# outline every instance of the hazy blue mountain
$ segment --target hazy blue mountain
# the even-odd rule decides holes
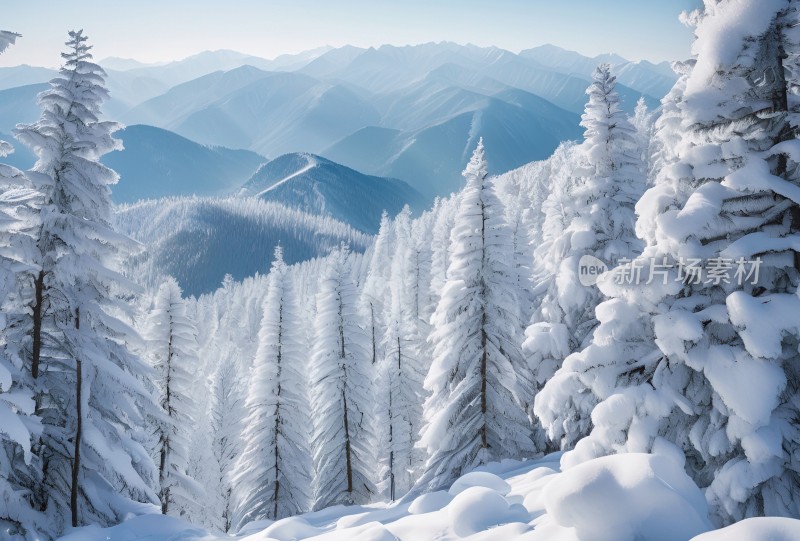
[[[120,120],[123,114],[136,105],[150,98],[160,95],[169,90],[169,84],[157,78],[144,75],[137,75],[130,71],[118,71],[107,69],[106,83],[109,90],[110,98],[103,106],[104,113],[110,118]]]
[[[215,290],[228,273],[238,280],[255,274],[268,272],[275,245],[281,244],[286,262],[292,263],[324,255],[342,242],[347,242],[354,251],[364,251],[372,237],[327,216],[311,215],[276,203],[254,198],[167,198],[139,202],[117,208],[116,223],[120,230],[148,246],[147,252],[137,255],[125,265],[128,271],[139,283],[154,284],[165,274],[174,275],[187,295],[196,295]]]
[[[122,140],[125,147],[123,151],[113,152],[104,156],[102,161],[120,174],[120,181],[112,190],[113,200],[118,203],[128,203],[143,199],[188,195],[206,196],[227,195],[235,192],[267,159],[248,150],[235,150],[219,147],[206,147],[169,131],[147,125],[133,125],[117,132],[116,136]]]
[[[251,66],[243,66],[227,71],[216,71],[170,88],[167,92],[142,102],[121,117],[121,121],[128,123],[139,123],[156,125],[167,128],[173,127],[195,112],[204,110],[216,101],[223,99],[233,92],[255,81],[269,76],[269,73]]]
[[[216,71],[227,71],[245,65],[268,69],[269,60],[229,50],[203,51],[183,59],[156,66],[146,66],[127,70],[128,74],[154,78],[162,81],[171,87],[189,81]]]
[[[10,134],[18,123],[29,123],[34,122],[40,117],[40,109],[37,103],[37,95],[42,91],[50,87],[47,83],[38,83],[0,90],[0,131]]]
[[[520,56],[534,61],[543,66],[561,73],[572,74],[589,77],[597,65],[605,62],[613,66],[618,79],[619,83],[654,97],[659,98],[664,96],[671,88],[677,79],[677,75],[673,72],[668,62],[663,62],[656,64],[646,61],[629,61],[619,55],[607,54],[590,57],[552,45],[545,45],[521,51]]]
[[[331,46],[325,46],[303,51],[299,53],[283,54],[269,61],[269,63],[266,67],[270,70],[277,71],[293,71],[302,68],[322,55],[333,49]]]
[[[546,99],[561,107],[574,112],[581,112],[585,103],[585,92],[590,80],[590,75],[571,75],[541,64],[531,59],[497,47],[482,47],[442,42],[398,47],[390,45],[367,49],[346,64],[340,63],[339,69],[326,71],[326,76],[358,86],[377,94],[391,93],[415,83],[424,78],[433,71],[446,65],[453,65],[477,72],[509,86],[528,91]],[[618,88],[625,110],[632,111],[638,98],[644,94],[650,105],[657,105],[660,95],[654,96],[629,88],[622,83]],[[317,60],[333,57],[334,51],[330,51]]]
[[[97,62],[107,70],[124,71],[140,68],[144,68],[157,67],[166,64],[166,62],[158,62],[150,63],[142,62],[131,58],[107,57]]]
[[[264,200],[275,201],[312,214],[327,215],[349,224],[362,231],[376,234],[381,214],[384,209],[391,215],[396,215],[406,203],[415,211],[420,211],[427,207],[428,201],[416,190],[404,182],[396,179],[369,176],[321,157],[305,153],[283,155],[262,166],[242,188],[241,195],[258,197]]]
[[[10,132],[17,123],[27,123],[36,121],[40,114],[40,109],[37,103],[37,95],[49,87],[48,81],[57,75],[56,71],[48,70],[43,70],[38,77],[32,78],[35,82],[18,86],[12,86],[0,90],[0,131]],[[136,99],[130,96],[144,95],[149,91],[153,96],[165,91],[166,87],[157,83],[147,91],[146,87],[149,82],[141,80],[133,81],[123,78],[118,80],[111,71],[108,78],[108,85],[111,96],[109,101],[105,104],[103,109],[108,118],[117,119],[121,113],[129,109],[129,105],[126,99]],[[0,87],[6,81],[0,72]],[[0,68],[2,70],[15,68]]]
[[[359,128],[378,121],[379,117],[373,106],[359,95],[342,86],[323,82],[300,73],[277,72],[265,72],[251,66],[245,66],[226,72],[216,72],[174,87],[167,93],[147,101],[134,108],[122,117],[127,123],[149,123],[163,127],[202,143],[249,149],[272,156],[295,151],[319,151]]]
[[[559,108],[539,97],[516,89],[509,89],[490,97],[485,96],[468,106],[464,105],[466,111],[431,126],[411,131],[403,131],[377,127],[367,127],[341,140],[322,153],[325,157],[367,173],[403,179],[429,199],[436,195],[446,195],[460,188],[462,179],[460,174],[466,164],[479,137],[484,137],[491,173],[501,173],[531,161],[546,158],[564,140],[580,138],[581,132],[578,115]]]
[[[331,76],[351,62],[366,51],[366,49],[348,45],[337,48],[332,48],[316,58],[299,69],[298,72],[317,78],[322,78]]]
[[[667,65],[628,61],[612,53],[591,58],[553,46],[539,47],[515,54],[505,49],[443,42],[400,47],[388,45],[366,49],[355,47],[323,48],[269,60],[231,51],[208,51],[164,65],[141,65],[131,60],[109,59],[109,85],[113,99],[105,106],[108,117],[130,125],[144,124],[159,127],[191,140],[179,142],[164,132],[153,136],[172,152],[180,165],[166,166],[161,148],[143,149],[136,129],[129,147],[145,155],[153,151],[161,162],[144,156],[120,165],[126,175],[144,188],[126,195],[124,186],[119,187],[123,198],[186,192],[192,181],[205,193],[212,188],[229,189],[233,183],[247,180],[241,174],[252,163],[246,159],[222,157],[201,145],[248,149],[270,158],[298,152],[321,155],[365,174],[402,179],[429,200],[435,195],[447,194],[461,185],[460,173],[478,136],[485,136],[492,171],[498,173],[548,155],[562,140],[580,137],[579,115],[583,110],[592,69],[601,61],[615,64],[621,83],[617,89],[629,113],[642,95],[652,108],[675,79]],[[43,87],[26,86],[0,91],[0,132],[9,133],[17,121],[32,121],[39,115],[34,96]],[[223,180],[220,167],[193,168],[185,162],[225,164],[231,160],[245,164]],[[177,171],[184,171],[194,179],[176,178]],[[15,159],[21,163],[28,158],[21,152]],[[158,183],[161,175],[168,175],[170,182]],[[203,154],[205,160],[185,158]]]
[[[11,67],[0,67],[0,90],[29,85],[47,82],[57,75],[57,70],[41,67],[26,65],[20,65]]]

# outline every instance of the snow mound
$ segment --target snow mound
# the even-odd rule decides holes
[[[305,539],[322,533],[322,530],[313,526],[301,516],[295,516],[282,519],[275,522],[258,534],[245,538],[248,541],[272,540],[281,541],[289,541],[297,539]]]
[[[510,504],[502,495],[490,488],[479,486],[472,486],[459,493],[447,507],[448,514],[453,531],[460,537],[466,537],[504,523],[517,522],[523,520],[527,513],[524,507]]]
[[[511,486],[504,480],[495,474],[487,472],[480,472],[476,471],[464,475],[454,482],[448,492],[450,495],[455,496],[469,488],[474,487],[483,487],[491,489],[504,496],[510,492]]]
[[[706,501],[700,490],[686,474],[681,466],[666,456],[630,453],[603,457],[575,466],[555,477],[543,490],[543,498],[547,513],[555,523],[564,528],[574,528],[578,539],[585,541],[621,541],[643,539],[650,541],[673,541],[686,540],[711,529]]]
[[[692,541],[727,541],[736,540],[759,541],[795,541],[800,539],[800,520],[780,517],[760,517],[745,520],[722,529],[706,533],[693,538]]]
[[[412,502],[409,507],[409,513],[414,514],[423,514],[438,511],[446,506],[452,501],[453,497],[451,494],[445,491],[437,491],[430,493],[421,495]]]

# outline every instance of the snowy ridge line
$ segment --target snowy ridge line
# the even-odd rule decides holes
[[[292,174],[280,180],[269,187],[256,194],[256,197],[260,196],[271,191],[272,190],[294,178],[298,177],[306,173],[318,165],[316,161],[312,158],[308,156],[308,164],[299,170]]]

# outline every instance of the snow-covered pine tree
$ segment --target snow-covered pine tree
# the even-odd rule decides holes
[[[686,468],[703,489],[717,522],[725,523],[756,515],[800,515],[798,445],[798,346],[800,302],[797,298],[800,194],[797,190],[800,152],[788,93],[798,82],[783,64],[795,42],[797,5],[785,0],[707,1],[696,31],[696,60],[680,100],[672,104],[680,111],[682,135],[658,133],[677,142],[671,162],[662,168],[655,183],[638,204],[640,233],[649,244],[640,258],[611,272],[600,287],[611,298],[597,308],[599,325],[592,345],[567,359],[557,378],[570,379],[577,389],[589,390],[600,402],[590,415],[595,427],[562,461],[564,466],[610,452],[666,451],[686,459]],[[638,268],[644,280],[634,279]]]
[[[646,178],[648,182],[654,177],[653,150],[653,140],[655,124],[658,118],[658,111],[654,112],[649,110],[645,101],[644,97],[640,97],[634,109],[634,115],[630,118],[630,122],[635,130],[635,139],[637,147],[637,154]]]
[[[390,276],[390,251],[394,241],[392,224],[385,210],[382,214],[378,235],[372,245],[367,277],[363,285],[360,289],[359,308],[366,323],[370,341],[370,358],[374,365],[384,355],[380,347],[386,324],[383,318],[385,309],[384,304]]]
[[[141,339],[120,317],[130,317],[131,306],[123,296],[129,294],[129,283],[117,271],[119,256],[136,245],[131,240],[112,231],[109,186],[119,179],[115,172],[99,163],[99,157],[121,146],[112,135],[119,125],[100,120],[100,106],[107,97],[102,69],[91,61],[90,48],[82,31],[70,32],[62,69],[49,88],[38,96],[43,115],[37,123],[17,127],[16,137],[31,148],[39,159],[29,175],[44,198],[37,244],[42,270],[37,278],[30,324],[32,352],[28,367],[40,390],[38,408],[43,422],[43,433],[37,449],[44,473],[38,498],[58,531],[69,525],[93,524],[106,525],[120,521],[131,509],[132,501],[157,502],[154,463],[138,440],[144,430],[144,418],[156,405],[142,382],[150,373],[145,363],[131,354],[128,346]]]
[[[451,259],[441,300],[432,319],[433,329],[429,339],[434,349],[432,365],[424,383],[431,395],[424,404],[424,426],[419,443],[428,450],[428,458],[423,475],[416,485],[418,489],[435,490],[447,485],[472,468],[493,460],[528,457],[536,453],[530,438],[530,425],[519,398],[520,378],[525,372],[523,357],[519,349],[519,311],[512,252],[512,234],[504,219],[504,211],[489,177],[481,139],[464,173],[468,183],[461,194],[451,238]]]
[[[36,489],[40,475],[40,464],[32,452],[32,444],[40,435],[40,421],[35,415],[34,388],[32,377],[26,367],[26,347],[30,345],[25,335],[32,290],[32,278],[38,270],[35,264],[35,234],[38,229],[38,193],[28,187],[27,177],[21,171],[0,163],[0,501],[4,502],[0,512],[0,531],[14,541],[25,539],[35,540],[46,531],[45,520],[32,503],[32,494]]]
[[[603,299],[602,293],[592,285],[581,282],[581,272],[587,256],[599,259],[612,267],[622,259],[629,259],[641,253],[641,244],[634,231],[634,205],[645,189],[644,171],[635,130],[622,112],[615,86],[617,81],[605,63],[596,69],[593,82],[587,90],[589,98],[582,120],[586,138],[577,152],[583,163],[574,173],[579,177],[567,193],[571,206],[571,215],[562,228],[560,212],[556,213],[559,224],[547,226],[558,233],[548,256],[555,273],[545,278],[546,291],[539,303],[538,319],[527,330],[523,348],[531,362],[538,388],[552,377],[567,355],[584,347],[597,323],[595,308]],[[546,428],[550,439],[563,449],[570,448],[586,433],[588,425],[575,418],[574,408],[564,405],[572,403],[569,395],[536,392],[534,411]]]
[[[410,211],[407,205],[395,219],[394,252],[391,261],[387,295],[386,331],[382,338],[384,355],[378,365],[378,384],[376,392],[378,444],[378,460],[380,465],[379,490],[388,498],[393,501],[407,492],[416,479],[422,457],[419,449],[415,447],[421,425],[423,394],[422,382],[425,377],[418,358],[421,354],[416,310],[419,306],[414,285],[418,283],[416,249],[412,233]]]
[[[297,314],[297,306],[291,277],[280,246],[276,248],[270,273],[257,351],[245,406],[246,414],[243,433],[243,450],[236,463],[233,477],[234,497],[236,505],[232,523],[234,532],[250,521],[268,519],[276,520],[308,511],[311,504],[312,467],[310,447],[310,422],[306,374],[306,353],[304,349],[303,329]]]
[[[189,460],[189,445],[197,414],[193,398],[195,381],[194,374],[199,367],[196,326],[188,315],[182,293],[177,281],[170,277],[163,282],[155,296],[153,308],[150,314],[147,335],[151,360],[156,372],[156,386],[158,390],[158,401],[165,417],[158,419],[156,428],[157,446],[156,460],[159,468],[159,495],[162,513],[177,516],[189,516],[196,515],[198,500],[202,495],[197,483],[187,475]]]
[[[11,541],[38,539],[46,529],[43,516],[32,504],[32,493],[39,479],[39,464],[32,453],[32,443],[40,434],[40,424],[35,415],[34,393],[32,379],[25,369],[25,341],[18,322],[26,320],[31,291],[29,278],[36,273],[34,236],[38,225],[38,193],[31,189],[27,178],[20,170],[0,163],[0,500],[3,504],[0,514],[0,534]],[[20,34],[0,30],[0,54],[13,43]],[[0,157],[6,156],[15,149],[8,143],[0,140]]]
[[[242,420],[244,416],[242,383],[239,376],[235,348],[231,349],[219,358],[219,364],[211,375],[209,383],[210,398],[207,411],[209,435],[206,440],[209,445],[210,454],[203,453],[205,459],[200,465],[204,470],[204,484],[207,497],[207,513],[203,520],[211,527],[223,532],[232,531],[235,505],[233,494],[233,469],[241,450]]]
[[[431,262],[431,279],[430,288],[432,301],[425,313],[432,315],[437,306],[447,279],[447,271],[450,261],[450,237],[456,212],[458,207],[458,194],[453,194],[448,198],[440,199],[432,212],[434,216],[431,237],[431,247],[432,251]]]
[[[314,342],[311,358],[311,379],[312,409],[314,413],[313,454],[316,476],[315,482],[314,509],[319,509],[335,504],[366,504],[376,491],[373,480],[375,473],[372,380],[373,367],[369,355],[369,338],[361,326],[357,310],[357,291],[350,275],[349,248],[343,246],[331,254],[317,293]]]

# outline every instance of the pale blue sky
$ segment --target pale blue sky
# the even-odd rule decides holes
[[[53,66],[60,64],[59,54],[68,29],[83,28],[95,47],[95,58],[114,56],[150,61],[179,59],[204,50],[230,49],[268,58],[325,45],[375,46],[386,43],[400,45],[444,40],[481,45],[496,45],[515,52],[547,42],[592,56],[604,52],[615,52],[630,59],[667,60],[687,57],[692,33],[678,22],[679,12],[699,6],[700,0],[287,0],[5,0],[3,4],[3,28],[24,34],[19,43],[0,57],[0,65],[27,64]]]

